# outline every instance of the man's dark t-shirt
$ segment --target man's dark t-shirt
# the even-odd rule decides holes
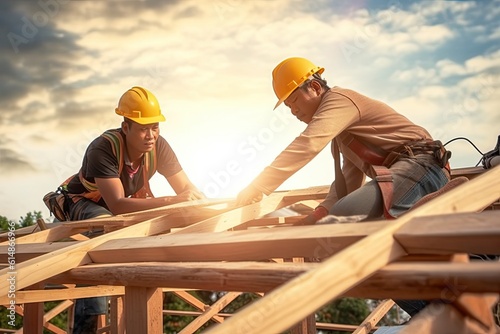
[[[118,176],[119,164],[117,157],[113,153],[111,143],[106,138],[99,136],[91,142],[85,153],[81,169],[84,178],[89,182],[94,183],[96,178],[114,178],[119,177],[123,185],[126,197],[133,195],[142,188],[144,184],[143,175],[144,161],[135,174],[131,177],[127,171],[126,165]],[[159,173],[166,177],[172,176],[182,170],[182,168],[172,148],[164,138],[159,135],[156,145],[156,166]],[[87,191],[76,174],[67,186],[69,194],[81,194]],[[128,159],[126,149],[122,149],[126,162]],[[98,204],[107,207],[102,198]],[[120,133],[125,141],[125,135],[120,130]]]

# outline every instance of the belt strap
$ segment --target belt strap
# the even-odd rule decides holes
[[[345,178],[341,168],[340,161],[340,151],[337,143],[336,140],[333,140],[333,151],[335,171],[335,187],[337,194],[338,199],[339,199],[347,195],[347,190]]]
[[[376,180],[380,188],[383,201],[384,215],[386,219],[394,219],[395,217],[390,214],[390,209],[392,205],[393,193],[393,180],[391,172],[387,167],[383,166],[372,166],[376,174]]]

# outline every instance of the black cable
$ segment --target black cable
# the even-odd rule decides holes
[[[444,144],[442,145],[445,146],[454,141],[461,139],[461,140],[465,140],[471,144],[481,155],[482,156],[480,160],[477,162],[476,167],[480,164],[484,157],[484,153],[480,151],[474,143],[472,143],[472,141],[467,138],[463,137],[457,137],[450,140]]]
[[[457,137],[455,138],[454,138],[445,143],[443,146],[445,146],[454,141],[459,139],[468,141],[481,155],[484,155],[484,153],[479,150],[474,143],[467,138],[463,137]]]

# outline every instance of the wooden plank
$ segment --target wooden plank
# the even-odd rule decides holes
[[[124,287],[120,286],[109,286],[99,285],[97,286],[85,287],[53,289],[37,290],[28,290],[16,291],[16,303],[20,304],[41,302],[56,301],[67,299],[75,299],[99,296],[110,296],[123,295],[124,291]],[[6,295],[0,297],[0,305],[6,305],[10,302]]]
[[[151,263],[103,264],[89,265],[73,269],[53,279],[84,284],[101,284],[106,281],[112,281],[116,284],[150,286],[167,286],[173,288],[185,288],[218,291],[238,291],[267,292],[308,271],[316,269],[321,263],[305,263],[301,264],[262,262],[229,262]],[[422,263],[392,263],[381,269],[365,281],[345,292],[342,296],[379,299],[399,297],[405,299],[435,299],[456,300],[457,296],[465,292],[500,292],[500,262],[444,263]],[[22,294],[21,298],[28,298]],[[121,292],[117,287],[117,293]]]
[[[117,296],[110,299],[110,327],[111,333],[116,334],[125,334],[125,329],[124,306],[124,300],[123,296]]]
[[[487,328],[479,323],[470,318],[466,317],[458,310],[450,304],[435,303],[430,305],[420,312],[405,326],[401,330],[398,334],[431,333],[442,333],[465,334],[477,333],[488,334],[498,334],[498,328]]]
[[[434,254],[442,252],[451,253],[462,252],[466,253],[487,254],[500,254],[500,211],[485,211],[480,213],[468,213],[420,217],[413,219],[394,234],[394,238],[403,246],[408,253],[423,254]]]
[[[210,306],[205,304],[195,297],[187,292],[188,291],[175,291],[174,294],[192,306],[204,312],[204,311]],[[214,315],[211,319],[218,323],[222,323],[224,320],[223,318],[216,315]]]
[[[481,295],[468,293],[464,293],[459,296],[453,303],[456,308],[466,315],[470,317],[486,328],[490,329],[495,327],[495,321],[491,310],[493,305],[498,301],[499,294],[485,294]]]
[[[43,303],[39,302],[40,303],[28,303],[24,304],[23,329],[24,332],[32,334],[43,334],[43,325],[44,323],[43,318],[44,314]],[[37,289],[44,286],[41,282],[31,286],[30,288]]]
[[[368,279],[349,291],[348,295],[354,297],[379,299],[388,298],[411,299],[440,299],[448,301],[453,301],[464,292],[495,292],[500,293],[500,262],[484,262],[480,261],[468,263],[451,263],[427,262],[397,263],[391,264],[380,270]]]
[[[451,169],[451,177],[454,178],[462,176],[464,176],[471,180],[472,179],[486,172],[488,170],[486,170],[482,167],[464,167],[462,168],[455,168]]]
[[[139,262],[146,261],[236,261],[299,257],[314,258],[325,258],[339,251],[369,234],[387,226],[387,222],[372,222],[370,223],[344,224],[329,224],[308,226],[286,227],[271,229],[256,229],[240,231],[230,231],[215,233],[209,233],[171,234],[145,238],[132,238],[121,240],[111,240],[90,251],[89,255],[95,263]]]
[[[88,240],[72,246],[66,247],[26,261],[16,265],[16,285],[18,290],[47,279],[57,274],[61,273],[77,266],[91,262],[90,257],[86,254],[89,250],[109,240],[126,237],[132,235],[148,235],[160,233],[169,227],[169,222],[165,220],[164,215],[156,218],[116,231]],[[5,295],[8,291],[8,284],[7,280],[0,280],[0,295]],[[7,275],[9,268],[0,270],[0,276]]]
[[[302,320],[297,324],[293,326],[290,330],[290,334],[303,334],[316,333],[316,322],[315,313],[312,313]],[[292,258],[291,260],[287,259],[284,260],[284,262],[301,263],[305,263],[305,262],[304,258]]]
[[[16,264],[20,263],[35,257],[76,244],[76,241],[69,242],[60,242],[44,243],[16,244],[15,255]],[[5,245],[0,245],[0,262],[7,262],[9,256],[8,254],[9,246]]]
[[[90,219],[83,221],[60,222],[47,224],[48,230],[40,231],[38,226],[32,226],[22,229],[16,230],[16,244],[28,243],[47,242],[56,241],[70,237],[74,234],[89,230],[95,226],[116,225],[128,226],[154,218],[161,216],[174,214],[181,215],[185,212],[189,217],[188,213],[194,209],[200,209],[206,207],[218,207],[221,211],[228,210],[223,208],[228,207],[228,201],[220,199],[204,199],[194,201],[184,202],[148,210],[109,217],[105,217]],[[175,222],[171,222],[173,227],[177,227],[179,220],[175,218]],[[0,235],[0,240],[7,239],[7,233]],[[217,209],[213,209],[214,214],[220,213]],[[9,242],[3,241],[0,245],[4,245]],[[210,211],[202,211],[206,214]]]
[[[333,256],[314,269],[286,283],[267,295],[253,303],[223,323],[214,327],[207,333],[234,333],[238,331],[243,331],[247,333],[278,332],[284,330],[293,324],[295,319],[303,318],[331,300],[341,295],[386,265],[403,256],[405,252],[399,244],[393,239],[393,234],[412,218],[427,215],[477,211],[500,197],[500,167],[497,167],[409,212],[389,224],[383,229],[368,236]]]
[[[307,187],[309,188],[289,190],[286,194],[283,199],[283,207],[300,201],[313,200],[317,200],[324,199],[329,192],[330,188],[330,185],[322,185],[324,186]],[[275,193],[280,193],[279,191]]]
[[[125,290],[124,304],[125,316],[125,326],[128,333],[163,333],[163,317],[162,313],[163,301],[163,294],[162,290],[157,288],[135,287],[126,287]]]
[[[235,299],[242,293],[239,292],[227,292],[227,293],[210,306],[206,308],[204,312],[191,322],[178,333],[181,334],[186,334],[193,333],[206,323],[209,320],[215,316],[230,303]],[[224,320],[223,318],[220,319]]]
[[[234,230],[241,230],[253,228],[275,227],[277,226],[281,227],[286,226],[292,226],[299,221],[306,217],[302,215],[300,216],[293,216],[285,217],[281,216],[277,217],[265,217],[253,219],[241,224],[234,228]]]
[[[368,334],[372,332],[375,328],[376,324],[383,318],[392,307],[395,303],[392,299],[388,299],[381,302],[369,315],[359,326],[352,334]]]
[[[95,264],[78,267],[51,279],[51,281],[70,281],[85,284],[100,284],[97,282],[112,281],[118,285],[126,285],[150,287],[158,286],[185,289],[190,288],[214,291],[248,291],[255,292],[268,291],[306,271],[318,265],[317,263],[308,263],[298,264],[262,262],[214,262],[178,263],[143,262],[139,263]],[[201,305],[193,305],[202,310]]]
[[[172,227],[172,223],[165,219],[165,215],[157,217],[120,230],[108,233],[72,246],[66,247],[26,261],[16,265],[16,286],[18,290],[38,282],[43,281],[55,275],[80,265],[91,262],[90,257],[86,254],[89,250],[109,240],[116,238],[122,238],[133,235],[145,236],[157,234],[169,229]],[[213,203],[209,200],[198,200],[200,201],[185,202],[172,205],[167,208],[172,212],[177,212],[191,208],[197,205],[207,205]],[[8,281],[3,279],[0,283],[0,295],[5,295],[8,291]],[[8,274],[9,268],[0,270],[0,276]],[[39,232],[44,233],[53,229]]]
[[[43,321],[44,325],[56,316],[67,309],[68,308],[73,306],[73,301],[69,300],[64,300],[49,311],[43,315]]]
[[[38,229],[29,234],[20,236],[16,238],[16,245],[28,243],[33,243],[48,242],[57,241],[66,238],[68,238],[77,233],[81,232],[86,231],[86,227],[77,226],[73,227],[69,222],[59,222],[55,223],[47,224],[48,229],[41,231]],[[124,221],[124,218],[120,216],[111,217],[91,219],[87,221],[92,222],[96,221],[101,224],[105,222],[112,223],[116,221]],[[5,246],[6,242],[0,244]],[[17,235],[17,229],[16,231],[16,237]]]
[[[231,210],[211,218],[201,221],[179,230],[170,233],[169,237],[174,234],[184,234],[200,232],[219,232],[228,230],[237,226],[251,219],[257,218],[282,207],[282,200],[286,193],[282,194],[272,194],[259,202]]]

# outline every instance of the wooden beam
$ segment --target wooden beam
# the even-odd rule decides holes
[[[70,237],[74,234],[89,230],[95,227],[108,226],[113,225],[125,227],[149,220],[156,217],[175,214],[174,218],[184,214],[188,216],[193,209],[201,209],[205,207],[217,207],[221,210],[213,209],[213,214],[218,214],[222,211],[227,210],[228,201],[219,199],[204,199],[200,200],[179,203],[149,210],[124,214],[111,217],[105,217],[83,220],[85,221],[78,221],[60,222],[47,224],[48,229],[43,231],[39,230],[38,226],[32,226],[22,229],[16,230],[16,244],[46,242],[56,241]],[[177,224],[184,224],[180,219],[174,219],[171,223],[173,227],[177,227]],[[3,232],[0,240],[5,240],[8,234]],[[0,245],[8,244],[8,241],[3,241]],[[211,212],[200,210],[205,214]]]
[[[83,264],[91,262],[90,258],[86,253],[93,248],[109,240],[126,237],[132,235],[148,235],[158,233],[165,230],[169,225],[168,221],[165,221],[165,217],[161,216],[156,218],[116,231],[85,241],[46,254],[26,261],[16,265],[16,286],[18,290],[47,279],[53,276]],[[6,295],[9,288],[6,279],[0,282],[0,295]],[[5,268],[0,271],[0,276],[7,275],[9,268]]]
[[[482,167],[464,167],[462,168],[455,168],[451,169],[451,177],[454,178],[462,176],[464,176],[471,180],[471,179],[475,178],[479,176],[487,171]]]
[[[76,244],[76,241],[71,241],[69,242],[60,242],[44,243],[16,244],[15,252],[15,256],[16,264],[20,263],[35,257]],[[0,262],[7,262],[9,255],[9,246],[5,245],[0,245]]]
[[[200,232],[217,232],[226,231],[239,225],[251,219],[257,218],[283,207],[281,205],[282,200],[286,193],[282,194],[272,194],[264,199],[260,202],[237,208],[205,220],[201,221],[179,230],[170,233],[169,237],[174,234],[184,234]]]
[[[70,281],[83,284],[101,284],[106,281],[122,285],[161,286],[219,291],[268,292],[294,278],[318,267],[321,263],[303,263],[299,264],[264,262],[233,262],[153,263],[102,264],[79,267],[52,279],[61,282]],[[381,299],[389,298],[416,299],[435,299],[454,300],[463,292],[500,292],[500,263],[488,262],[456,263],[429,262],[423,263],[414,262],[410,263],[396,263],[388,265],[363,282],[343,294],[350,297]],[[117,294],[121,291],[117,288]]]
[[[468,263],[452,263],[426,262],[396,263],[388,265],[348,292],[348,295],[353,297],[379,299],[387,298],[410,299],[440,299],[448,301],[456,300],[459,295],[466,292],[500,292],[500,263],[479,261]]]
[[[430,333],[442,333],[465,334],[475,333],[494,334],[498,334],[498,327],[487,328],[473,319],[466,316],[452,305],[451,304],[437,303],[433,303],[428,306],[417,314],[410,322],[399,331],[399,334]]]
[[[367,223],[303,226],[295,228],[282,226],[278,229],[267,229],[227,232],[209,235],[205,234],[173,237],[164,236],[111,241],[96,248],[89,253],[95,263],[138,261],[196,261],[203,258],[208,261],[223,260],[232,261],[255,260],[277,257],[310,257],[323,258],[333,254],[365,236],[385,226],[388,222],[372,222]],[[410,220],[404,228],[397,231],[394,237],[410,254],[437,253],[453,253],[460,252],[467,253],[500,254],[500,214],[497,210],[480,213],[455,214],[423,217]],[[279,217],[261,218],[265,224],[276,221]]]
[[[482,254],[500,254],[500,211],[485,211],[480,213],[468,213],[420,217],[413,219],[394,234],[394,238],[410,253],[420,254],[453,253],[460,252]]]
[[[123,296],[117,296],[110,299],[110,327],[111,333],[116,334],[125,334],[125,330],[124,307],[124,300]]]
[[[352,334],[367,334],[371,333],[374,329],[376,325],[387,313],[392,307],[396,303],[391,299],[386,299],[379,304],[369,315],[358,327]]]
[[[78,244],[63,248],[29,260],[16,265],[16,286],[18,290],[39,282],[77,266],[91,262],[90,258],[86,253],[93,248],[107,241],[117,238],[123,238],[134,235],[145,236],[158,234],[170,229],[173,224],[164,218],[167,216],[159,216],[154,218],[120,230],[108,233],[86,241],[83,241]],[[179,203],[167,207],[172,212],[178,212],[201,205],[207,205],[213,203],[209,200],[200,200],[196,201]],[[0,295],[6,295],[9,287],[7,280],[0,281]],[[0,276],[8,274],[9,268],[0,270]],[[43,233],[51,229],[40,232]]]
[[[73,306],[73,301],[69,300],[64,300],[49,311],[43,315],[43,321],[44,325],[60,313]]]
[[[296,324],[289,330],[290,334],[303,334],[316,333],[316,322],[315,313],[313,313],[307,316],[307,317]],[[291,259],[284,259],[284,262],[301,263],[305,263],[306,261],[302,258],[293,258]]]
[[[239,292],[228,292],[220,298],[213,304],[205,309],[203,313],[197,317],[179,332],[179,334],[186,334],[193,333],[197,330],[209,320],[215,316],[230,303],[235,299],[242,293]]]
[[[16,303],[20,304],[42,302],[57,301],[67,299],[76,299],[100,296],[112,296],[123,295],[124,291],[124,286],[109,286],[100,285],[96,286],[71,288],[35,290],[28,290],[16,291],[15,296]],[[5,296],[0,296],[0,305],[6,305],[10,302],[6,294]]]
[[[329,192],[330,188],[330,185],[322,185],[324,186],[307,187],[309,188],[291,190],[286,193],[283,199],[282,207],[301,201],[320,199],[324,199]],[[278,193],[284,193],[282,192],[275,192]]]
[[[73,226],[68,222],[58,222],[56,223],[47,224],[48,229],[41,231],[36,232],[37,229],[31,233],[16,238],[16,245],[28,243],[33,243],[48,242],[57,241],[62,239],[71,237],[73,235],[87,230],[86,228],[78,225]],[[94,222],[101,224],[107,223],[122,222],[124,221],[124,218],[120,216],[112,217],[90,219],[88,220],[88,224],[92,224]],[[0,245],[4,245],[8,242],[4,242],[0,244]],[[17,231],[16,229],[16,237],[17,235]]]
[[[163,295],[162,290],[157,288],[135,287],[125,287],[125,294],[124,304],[125,316],[125,325],[127,332],[134,333],[163,333],[163,317],[162,313]]]
[[[498,293],[492,294],[483,294],[481,295],[468,293],[464,293],[459,296],[452,304],[465,315],[473,319],[486,328],[489,329],[496,327],[494,318],[491,310],[493,305],[497,303],[499,295]]]
[[[393,239],[393,234],[413,218],[426,215],[462,212],[475,212],[488,205],[500,197],[500,166],[499,166],[470,181],[455,188],[450,191],[415,209],[408,212],[382,229],[368,236],[333,256],[314,269],[286,283],[250,305],[223,323],[211,329],[206,333],[233,333],[238,331],[248,333],[279,332],[291,326],[295,320],[303,318],[331,300],[341,295],[370,276],[378,270],[406,254],[402,247]]]
[[[205,304],[204,303],[186,291],[174,291],[173,293],[178,297],[180,298],[192,306],[203,312],[210,306]],[[211,319],[218,323],[222,323],[224,320],[223,318],[216,315],[214,315]]]
[[[44,315],[43,302],[37,303],[28,303],[24,304],[23,326],[23,330],[27,333],[34,334],[43,334],[43,327],[44,323],[43,318]],[[43,287],[43,283],[38,283],[30,287],[35,289]]]
[[[373,222],[369,223],[345,224],[331,224],[307,226],[285,227],[270,229],[256,229],[241,231],[230,231],[215,233],[209,233],[171,234],[145,238],[132,238],[121,240],[111,240],[90,251],[89,255],[94,263],[106,263],[152,261],[219,261],[231,261],[260,260],[274,258],[290,258],[295,257],[318,258],[325,258],[341,250],[347,246],[376,231],[386,226],[387,222]]]

